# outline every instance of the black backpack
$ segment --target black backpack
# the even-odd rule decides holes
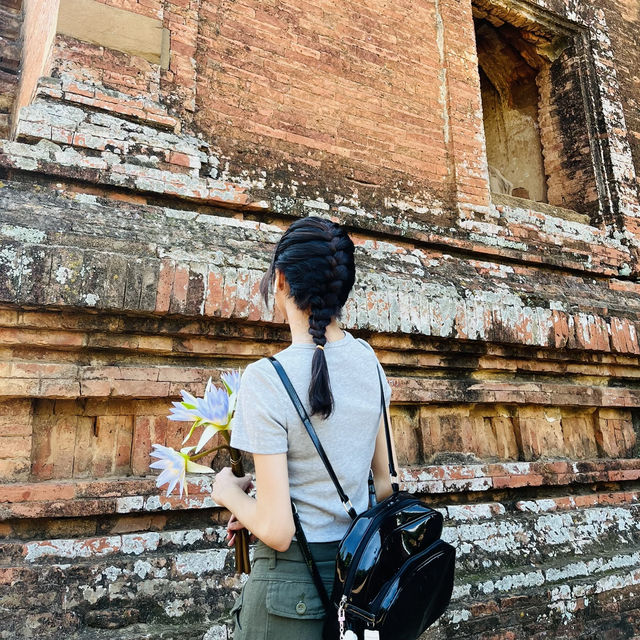
[[[324,451],[306,411],[281,364],[273,356],[269,358],[280,377],[337,490],[344,507],[353,520],[339,547],[332,595],[328,595],[312,556],[294,505],[293,510],[297,539],[327,613],[323,631],[323,640],[346,640],[355,633],[358,640],[414,640],[445,611],[450,601],[453,588],[455,557],[455,547],[440,539],[443,525],[443,515],[399,488],[392,454],[390,430],[385,405],[382,380],[378,371],[393,494],[358,515],[344,492]]]

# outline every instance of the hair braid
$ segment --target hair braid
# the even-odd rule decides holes
[[[325,259],[327,265],[323,272],[323,281],[319,284],[317,293],[310,299],[310,303],[309,332],[313,337],[315,343],[322,346],[326,343],[325,331],[333,316],[337,314],[341,305],[338,301],[338,293],[342,290],[343,286],[338,260],[340,256],[336,255],[341,251],[338,247],[339,241],[339,228],[333,228],[327,233],[331,237],[327,244]]]
[[[296,221],[286,230],[276,247],[271,265],[261,284],[261,290],[267,303],[269,286],[275,277],[275,267],[283,272],[298,308],[309,311],[309,331],[315,344],[322,347],[326,344],[326,329],[334,317],[339,318],[355,279],[354,245],[344,229],[339,225],[323,218],[311,216]],[[318,413],[327,418],[333,410],[333,396],[331,392],[327,363],[324,349],[315,349],[312,361],[312,373],[309,388],[311,415]]]

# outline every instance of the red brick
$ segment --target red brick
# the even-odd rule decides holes
[[[16,457],[8,459],[0,459],[0,482],[3,481],[11,482],[24,480],[28,478],[31,466],[30,463],[30,459],[26,457],[21,458]]]
[[[200,166],[200,162],[195,158],[186,154],[172,151],[168,156],[168,162],[179,166],[191,168],[197,168]]]
[[[634,470],[619,470],[621,471],[613,470],[608,472],[609,479],[612,481],[629,481],[636,480],[640,479],[640,469],[636,469]]]
[[[158,289],[156,297],[156,312],[168,312],[171,301],[171,296],[173,285],[175,269],[175,264],[170,260],[163,260],[160,270],[158,282]]]
[[[31,452],[31,436],[5,436],[0,438],[0,458],[10,459],[15,458],[28,457]]]
[[[506,476],[493,478],[493,487],[497,489],[504,488],[515,488],[527,486],[539,486],[543,484],[544,480],[543,476],[534,474],[530,474],[528,475]]]
[[[36,483],[4,486],[0,494],[0,502],[15,502],[70,499],[75,497],[75,486],[71,483],[58,483],[43,482]]]

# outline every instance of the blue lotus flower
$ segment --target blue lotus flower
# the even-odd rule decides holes
[[[237,393],[238,389],[239,389],[241,376],[239,370],[234,370],[230,372],[226,372],[221,374],[221,378],[230,396],[231,395]]]
[[[228,429],[235,409],[237,394],[240,384],[240,372],[236,370],[221,374],[223,388],[216,387],[210,377],[207,383],[203,398],[198,398],[185,391],[181,391],[182,401],[174,402],[169,415],[169,419],[175,421],[192,421],[193,425],[184,439],[183,444],[190,438],[196,427],[205,426],[195,451],[200,451],[216,432]]]
[[[185,496],[188,496],[188,489],[186,483],[186,472],[199,473],[213,473],[213,469],[204,465],[201,465],[189,459],[189,454],[194,446],[183,448],[178,452],[171,448],[158,444],[153,444],[154,449],[149,455],[159,459],[149,464],[150,468],[159,469],[163,469],[156,479],[156,486],[159,487],[166,483],[168,484],[166,494],[167,498],[178,483],[181,497],[184,489]]]
[[[227,426],[229,417],[229,396],[226,390],[216,387],[209,378],[203,398],[196,398],[197,413],[202,423],[207,423],[222,428]]]
[[[238,390],[239,390],[241,377],[239,370],[232,370],[234,371],[222,373],[221,376],[222,381],[229,395],[229,423],[235,409]]]
[[[210,378],[207,383],[203,398],[198,398],[183,390],[181,391],[182,401],[173,401],[168,418],[173,421],[194,422],[183,442],[187,441],[196,427],[203,426],[204,430],[196,447],[192,446],[183,448],[179,451],[159,444],[152,444],[153,449],[150,455],[158,459],[150,464],[150,468],[162,470],[155,481],[158,488],[167,482],[167,497],[178,484],[181,498],[184,491],[187,496],[187,486],[185,482],[186,473],[214,473],[210,467],[198,464],[190,459],[190,454],[194,448],[198,453],[216,432],[229,429],[235,406],[240,383],[240,372],[236,370],[221,374],[223,388],[216,387]]]
[[[198,409],[197,407],[198,399],[191,394],[183,390],[181,392],[183,400],[179,402],[172,402],[173,406],[168,417],[169,420],[178,421],[190,421],[198,419]]]

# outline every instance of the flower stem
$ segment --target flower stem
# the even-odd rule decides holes
[[[240,451],[230,446],[231,433],[227,430],[218,431],[227,443],[190,457],[192,461],[204,456],[215,451],[225,449],[229,451],[232,471],[236,477],[244,477],[244,471]],[[235,555],[236,573],[250,573],[249,549],[249,537],[246,529],[236,530],[235,547]]]
[[[249,537],[246,529],[241,529],[236,532],[235,550],[236,552],[236,573],[241,573],[250,574],[249,547]],[[231,447],[229,449],[230,452],[231,466],[233,472],[236,477],[244,477],[244,470],[240,451]],[[226,441],[230,443],[230,435],[228,431],[221,432]]]
[[[189,456],[190,460],[194,461],[216,451],[224,449],[231,451],[231,447],[225,444],[204,451],[192,456]]]

